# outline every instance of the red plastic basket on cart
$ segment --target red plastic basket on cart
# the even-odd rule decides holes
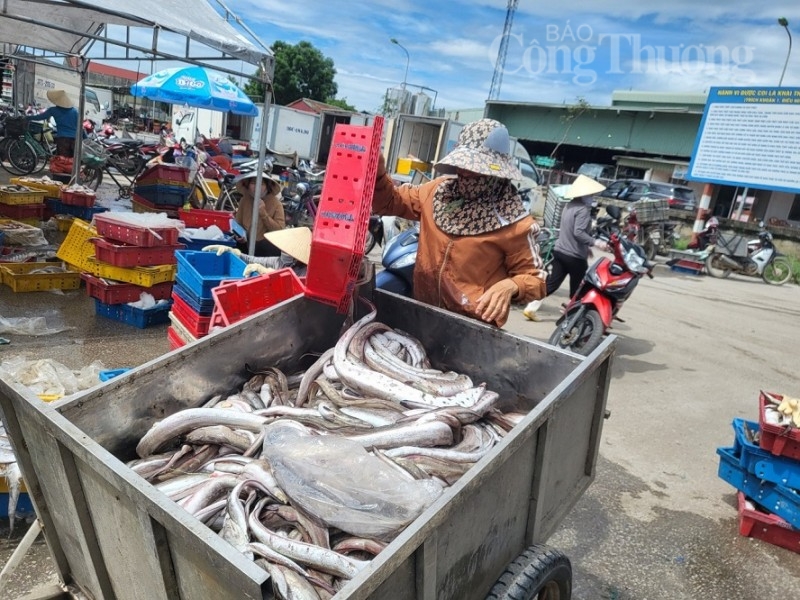
[[[224,327],[232,324],[303,292],[305,288],[300,280],[291,268],[285,268],[263,275],[242,280],[227,282],[211,290],[214,298],[214,309],[211,316],[211,326]]]
[[[375,183],[383,125],[383,117],[376,117],[371,127],[338,124],[335,128],[317,215],[314,226],[311,251],[306,280],[306,295],[322,302],[336,306],[339,312],[345,312],[361,266]]]

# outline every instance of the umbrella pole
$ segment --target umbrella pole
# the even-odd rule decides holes
[[[248,252],[251,256],[255,254],[256,237],[258,232],[259,206],[263,181],[263,167],[265,159],[265,155],[269,109],[271,97],[271,79],[266,72],[266,68],[262,69],[264,75],[264,104],[262,108],[261,119],[261,128],[259,137],[258,160],[255,191],[248,244]]]

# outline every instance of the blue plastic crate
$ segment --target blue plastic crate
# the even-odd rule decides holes
[[[211,290],[223,281],[243,278],[246,263],[231,253],[227,252],[219,256],[212,252],[182,250],[176,252],[177,262],[177,272],[176,279],[183,287],[189,289],[199,300],[212,298]]]
[[[105,382],[113,378],[123,374],[131,369],[129,368],[120,368],[122,369],[108,370],[104,370],[99,372],[99,378],[101,382]]]
[[[74,206],[65,204],[57,200],[46,198],[45,203],[48,209],[55,215],[72,215],[88,222],[91,222],[94,215],[100,213],[108,211],[110,209],[100,206],[86,207]]]
[[[30,515],[36,513],[29,495],[27,492],[20,492],[15,511],[17,516]],[[5,492],[0,493],[0,517],[8,518],[9,493]]]
[[[214,299],[205,299],[199,298],[192,293],[192,291],[186,288],[181,283],[176,283],[173,287],[172,294],[178,296],[197,313],[203,316],[208,316],[212,314],[214,307]]]
[[[202,251],[203,248],[210,245],[222,245],[230,247],[236,247],[236,243],[232,236],[226,235],[223,240],[214,240],[179,237],[179,243],[186,245],[186,250],[195,251]]]
[[[782,518],[795,528],[800,528],[800,495],[793,490],[761,479],[748,471],[741,464],[741,457],[736,454],[734,447],[726,448],[717,448],[717,453],[720,457],[720,461],[718,473],[719,477],[727,482],[768,511]]]
[[[159,184],[153,185],[137,185],[135,189],[137,194],[153,204],[163,206],[178,207],[182,207],[188,199],[190,188],[181,186],[176,186]]]
[[[142,329],[150,326],[169,323],[169,314],[171,302],[161,304],[148,309],[142,309],[133,307],[127,304],[106,304],[95,298],[95,304],[96,314],[102,316]]]
[[[800,461],[780,456],[776,456],[763,449],[756,443],[748,439],[747,430],[753,435],[759,434],[759,423],[740,419],[733,419],[733,426],[735,433],[734,452],[739,458],[741,466],[751,473],[763,480],[787,487],[794,490],[800,490]]]

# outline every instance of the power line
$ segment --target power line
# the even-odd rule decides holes
[[[514,14],[518,5],[518,0],[509,0],[506,15],[501,42],[499,47],[493,75],[490,87],[489,96],[490,101],[499,97],[508,46],[508,40],[510,36]]]

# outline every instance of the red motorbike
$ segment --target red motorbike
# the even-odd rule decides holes
[[[551,345],[570,350],[578,354],[587,355],[597,347],[610,328],[613,319],[621,320],[617,315],[625,301],[630,297],[642,276],[646,275],[651,278],[654,265],[648,262],[645,252],[641,246],[613,232],[608,243],[613,255],[613,260],[607,257],[600,258],[589,268],[578,289],[566,306],[564,313],[558,321],[556,329],[549,339]]]

